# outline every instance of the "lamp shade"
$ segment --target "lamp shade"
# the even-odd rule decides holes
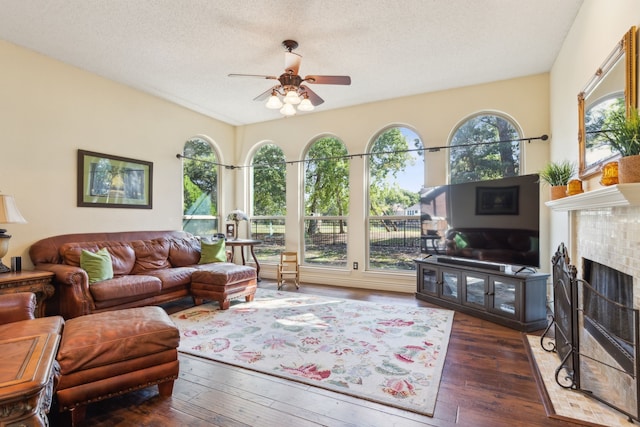
[[[269,99],[266,104],[265,104],[267,108],[272,109],[280,109],[283,105],[279,98],[274,93]]]
[[[298,110],[303,111],[310,111],[314,110],[314,106],[313,105],[309,99],[305,97],[299,105],[298,108]]]
[[[284,100],[285,105],[286,104],[296,105],[301,102],[301,100],[296,90],[291,90],[286,93]]]
[[[296,110],[294,106],[292,104],[286,103],[285,103],[283,107],[279,110],[281,114],[285,115],[286,116],[291,116],[296,114]]]
[[[227,219],[229,221],[244,221],[248,220],[248,218],[247,214],[240,210],[237,209],[232,211],[228,214]]]
[[[27,222],[20,212],[16,205],[14,198],[10,195],[0,194],[0,224],[21,223],[27,223]]]

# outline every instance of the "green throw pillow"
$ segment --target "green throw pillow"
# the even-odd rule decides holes
[[[225,262],[226,260],[225,239],[219,239],[212,243],[208,243],[204,241],[201,242],[201,256],[199,264],[203,264],[219,262]]]
[[[458,249],[463,249],[468,246],[468,242],[459,234],[456,234],[454,238],[454,240]]]
[[[80,260],[80,265],[87,273],[89,277],[89,284],[93,284],[97,282],[113,278],[113,269],[111,257],[106,248],[103,248],[94,253],[86,250],[82,250]]]

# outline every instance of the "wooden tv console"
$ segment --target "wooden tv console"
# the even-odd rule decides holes
[[[543,329],[547,326],[547,311],[546,302],[548,274],[525,271],[516,272],[504,271],[499,265],[463,260],[458,261],[447,258],[430,257],[422,260],[415,260],[417,267],[417,298],[434,304],[462,312],[515,329],[528,332]]]

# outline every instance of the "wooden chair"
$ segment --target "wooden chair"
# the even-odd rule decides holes
[[[277,274],[277,282],[278,284],[277,289],[280,290],[284,283],[287,278],[291,279],[292,278],[297,289],[299,289],[299,270],[298,257],[297,252],[281,252],[280,261],[278,265]]]

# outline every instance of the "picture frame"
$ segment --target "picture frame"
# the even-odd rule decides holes
[[[519,215],[519,186],[509,186],[507,187],[476,187],[476,215]]]
[[[77,157],[77,207],[86,207],[127,208],[152,209],[152,195],[153,163],[124,157],[83,150],[78,150]]]
[[[236,238],[235,237],[235,225],[230,223],[228,224],[226,224],[226,235],[228,239]]]

